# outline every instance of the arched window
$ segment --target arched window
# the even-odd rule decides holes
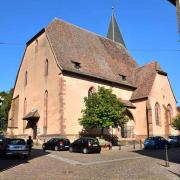
[[[26,87],[27,84],[28,72],[26,70],[24,80],[24,84]]]
[[[44,134],[48,133],[47,132],[48,117],[48,91],[45,91],[44,100],[44,125],[43,123]]]
[[[23,115],[25,116],[27,112],[27,99],[25,97],[24,102]]]
[[[46,59],[45,64],[45,76],[48,76],[48,59]]]
[[[173,114],[172,107],[169,103],[167,107],[168,117],[168,122],[171,124],[173,116]]]
[[[159,103],[156,103],[155,106],[155,121],[157,126],[161,125],[160,124],[160,107]]]
[[[97,91],[96,90],[93,86],[91,86],[88,91],[88,96],[90,96]]]

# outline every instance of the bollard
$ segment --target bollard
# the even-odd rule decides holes
[[[133,149],[135,149],[135,140],[133,140]]]
[[[142,141],[140,139],[140,149],[142,149]]]
[[[165,160],[166,158],[165,162],[165,166],[168,167],[169,167],[169,163],[168,156],[167,143],[165,146]]]
[[[119,150],[121,150],[121,144],[119,144]]]

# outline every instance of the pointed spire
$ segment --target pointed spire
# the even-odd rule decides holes
[[[121,33],[115,17],[114,12],[114,8],[112,5],[112,13],[111,20],[109,26],[107,37],[108,38],[116,42],[118,42],[125,46],[126,47]]]

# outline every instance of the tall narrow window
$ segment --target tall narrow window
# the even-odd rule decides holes
[[[88,96],[90,96],[97,91],[96,90],[93,86],[91,86],[88,91]]]
[[[173,114],[172,107],[169,103],[167,107],[168,115],[168,120],[171,125]]]
[[[48,91],[45,91],[44,100],[44,126],[43,124],[44,134],[48,133],[47,132],[47,128],[48,120]]]
[[[26,70],[24,80],[24,84],[26,87],[27,84],[28,72]]]
[[[155,121],[157,126],[161,125],[160,124],[160,107],[159,103],[156,103],[155,106]]]
[[[45,76],[48,76],[48,59],[46,59],[45,64]]]

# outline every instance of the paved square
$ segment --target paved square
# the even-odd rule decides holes
[[[16,179],[21,180],[27,179],[26,180],[47,180],[71,179],[75,180],[88,179],[119,179],[130,180],[149,179],[157,180],[161,179],[166,180],[179,180],[180,160],[180,147],[175,149],[170,149],[169,151],[170,167],[164,167],[165,163],[164,158],[164,150],[160,150],[146,151],[140,150],[132,151],[132,149],[120,150],[104,151],[100,154],[92,154],[70,153],[66,151],[60,151],[56,152],[52,151],[47,151],[45,152],[40,149],[34,149],[30,158],[26,160],[15,158],[4,159],[0,159],[0,179],[5,180],[12,180]]]

